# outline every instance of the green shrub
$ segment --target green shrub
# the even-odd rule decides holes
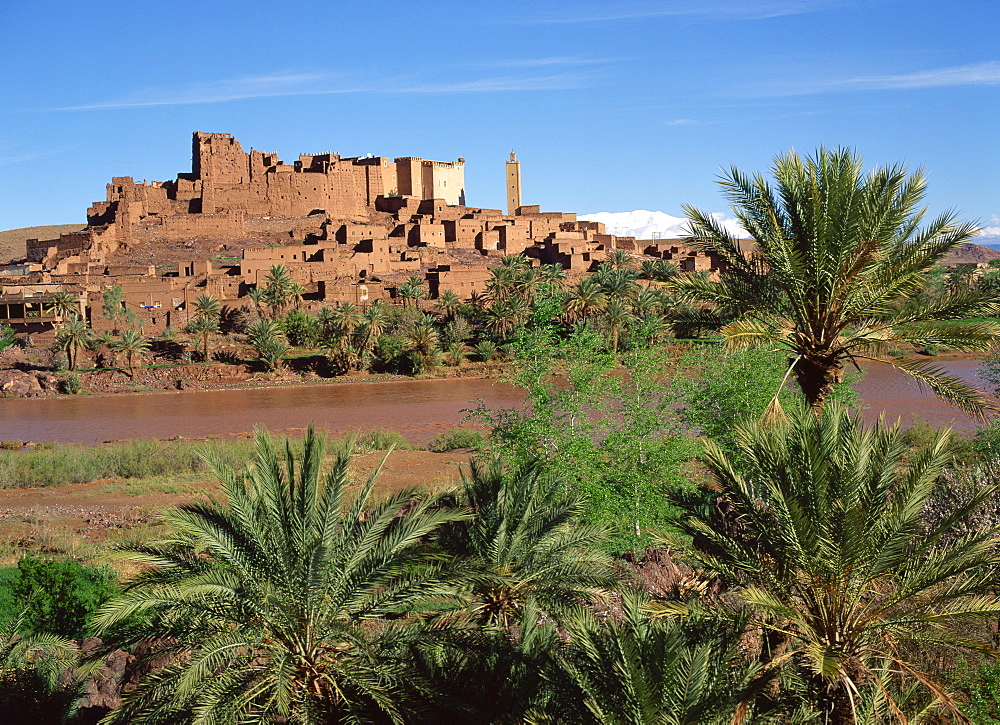
[[[365,453],[373,451],[394,449],[403,450],[409,450],[413,448],[399,432],[385,429],[378,429],[358,434],[355,440],[355,451]]]
[[[488,362],[492,361],[498,354],[499,350],[496,344],[491,341],[482,341],[473,346],[473,352],[478,356],[481,361]]]
[[[96,609],[118,592],[116,577],[109,569],[86,566],[74,561],[61,561],[24,557],[19,562],[17,567],[4,570],[0,582],[0,619],[14,616],[27,606],[24,633],[48,633],[68,638],[79,639],[90,635],[89,620]]]
[[[80,377],[76,373],[70,372],[61,382],[61,387],[64,393],[72,395],[78,394],[83,388],[83,383]]]
[[[965,696],[966,701],[961,707],[962,712],[973,722],[979,725],[1000,725],[1000,662],[992,661],[984,664],[975,669],[965,669],[955,683]]]
[[[489,439],[484,432],[473,429],[451,429],[440,434],[427,444],[427,449],[433,452],[443,452],[461,449],[481,449]]]

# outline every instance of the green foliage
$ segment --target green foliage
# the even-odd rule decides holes
[[[72,705],[79,695],[75,678],[66,671],[79,666],[80,652],[75,643],[48,633],[31,634],[26,631],[25,622],[27,609],[23,608],[9,616],[0,616],[0,700],[4,722],[15,723],[47,723],[66,722]]]
[[[0,620],[16,617],[23,607],[25,612],[20,631],[25,634],[38,634],[47,633],[66,638],[79,639],[92,634],[88,621],[98,607],[118,592],[115,575],[109,569],[86,566],[74,561],[61,561],[24,557],[18,563],[16,569],[7,569],[7,575],[0,582]]]
[[[605,599],[613,582],[611,558],[599,551],[604,529],[583,523],[584,503],[578,491],[571,490],[539,461],[524,461],[506,467],[500,458],[488,464],[473,461],[468,475],[464,475],[456,504],[474,514],[470,518],[450,524],[441,533],[440,546],[469,569],[460,585],[468,616],[481,625],[506,630],[519,622],[521,610],[531,607],[547,618],[559,620],[574,606]]]
[[[905,644],[920,643],[946,647],[981,647],[980,637],[968,635],[968,624],[993,620],[1000,614],[1000,600],[984,593],[995,588],[1000,530],[996,524],[978,528],[961,537],[951,537],[953,527],[997,491],[996,485],[985,486],[933,523],[923,517],[935,493],[936,483],[949,461],[948,431],[941,431],[925,446],[911,455],[897,426],[866,427],[838,404],[830,404],[820,417],[804,406],[790,410],[788,422],[748,422],[741,426],[736,437],[741,467],[714,442],[706,443],[703,458],[726,502],[724,516],[693,508],[681,525],[685,537],[668,537],[664,543],[684,549],[697,565],[742,588],[740,596],[757,626],[773,636],[771,652],[787,652],[774,666],[799,661],[813,684],[814,709],[834,722],[853,722],[851,698],[863,682],[887,667],[926,687],[933,698],[941,698],[940,689],[925,676],[912,676],[919,668]]]
[[[508,381],[526,389],[528,401],[522,409],[489,410],[481,404],[470,412],[470,417],[488,425],[495,447],[513,462],[538,459],[558,478],[582,493],[587,503],[586,521],[610,528],[611,546],[620,551],[645,545],[650,530],[668,527],[676,512],[665,494],[669,491],[688,487],[683,470],[696,451],[693,441],[681,431],[663,375],[667,360],[659,350],[634,350],[621,357],[626,374],[615,374],[618,358],[606,352],[601,336],[585,331],[547,344],[536,339],[519,349]]]
[[[485,446],[489,440],[486,434],[479,430],[466,428],[451,429],[438,435],[427,444],[427,449],[433,452],[443,452],[462,449],[470,449],[477,450]]]
[[[12,345],[16,341],[16,337],[14,329],[5,323],[0,323],[0,352]]]
[[[954,683],[965,697],[961,707],[962,713],[977,725],[1000,725],[1000,661],[993,660],[974,668],[963,668]]]
[[[4,488],[50,487],[74,483],[84,483],[106,478],[140,478],[177,473],[200,472],[209,470],[202,457],[202,453],[224,458],[228,461],[244,460],[250,445],[242,441],[224,441],[206,442],[134,440],[129,442],[91,447],[81,447],[59,444],[44,448],[39,447],[29,451],[0,451],[0,480]]]
[[[83,383],[80,377],[74,372],[70,372],[61,382],[61,386],[64,393],[71,395],[75,395],[81,392],[83,388]]]
[[[396,654],[415,639],[414,630],[385,619],[394,614],[419,610],[422,602],[443,601],[451,595],[440,566],[418,546],[442,525],[465,518],[463,513],[432,508],[432,501],[415,499],[413,492],[402,491],[379,502],[372,501],[373,478],[353,497],[348,494],[349,447],[337,452],[330,473],[321,475],[324,445],[310,426],[299,458],[287,443],[282,457],[266,433],[257,433],[255,460],[242,472],[220,465],[214,467],[226,501],[225,505],[190,503],[166,515],[172,537],[131,551],[144,570],[127,583],[125,593],[103,606],[94,621],[102,631],[121,627],[110,646],[134,647],[155,632],[171,664],[145,679],[108,718],[109,723],[186,721],[194,712],[214,722],[334,722],[403,721],[399,695],[411,672]],[[150,618],[141,626],[126,625],[137,613]]]
[[[289,347],[282,333],[280,325],[274,321],[262,320],[248,327],[246,334],[248,341],[255,351],[259,359],[268,371],[273,371],[279,369],[283,356],[288,353]]]
[[[697,275],[681,276],[672,285],[689,299],[710,304],[728,323],[721,330],[731,348],[777,347],[796,360],[795,378],[810,404],[820,409],[848,362],[858,357],[883,359],[892,347],[907,343],[921,347],[935,345],[967,351],[986,351],[1000,336],[1000,325],[992,322],[965,322],[966,317],[996,314],[1000,301],[991,291],[962,286],[931,300],[921,297],[928,269],[974,235],[976,226],[944,213],[921,228],[926,179],[922,171],[911,175],[900,164],[864,172],[861,157],[850,149],[821,149],[805,160],[792,151],[776,158],[772,167],[773,185],[763,174],[747,175],[734,168],[720,181],[736,218],[757,245],[752,255],[710,215],[685,205],[694,242],[724,260],[726,272],[718,282]],[[974,416],[984,414],[984,402],[976,389],[922,361],[895,361],[891,363]]]
[[[703,615],[682,623],[677,619],[652,619],[642,610],[649,604],[639,593],[627,592],[623,596],[622,617],[599,620],[590,610],[580,610],[565,627],[569,644],[558,652],[557,665],[564,682],[562,696],[555,699],[547,713],[556,722],[602,725],[606,723],[645,725],[655,723],[666,725],[730,725],[740,694],[749,682],[756,668],[740,662],[738,648],[740,628]]]
[[[124,299],[124,291],[121,285],[114,285],[102,293],[102,313],[105,318],[109,320],[116,320],[125,316]]]
[[[803,399],[801,393],[782,384],[788,371],[788,360],[779,353],[763,349],[729,350],[719,345],[702,344],[692,346],[679,357],[670,384],[678,399],[680,418],[696,433],[708,436],[732,453],[736,424],[761,417],[775,396],[783,408],[796,405]],[[845,405],[853,405],[858,397],[853,386],[862,375],[851,373],[844,382],[836,386],[830,398]]]
[[[407,450],[413,449],[402,434],[396,431],[385,429],[375,429],[357,434],[354,440],[355,449],[360,453],[364,453],[374,451]]]
[[[473,352],[482,362],[490,362],[494,360],[498,353],[498,347],[494,341],[484,340],[473,346]]]
[[[294,346],[305,347],[313,346],[318,343],[320,335],[320,329],[316,319],[303,310],[293,309],[287,313],[282,323],[282,328],[289,343]]]

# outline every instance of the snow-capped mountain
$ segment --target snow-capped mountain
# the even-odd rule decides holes
[[[607,233],[619,236],[628,236],[642,239],[683,237],[688,234],[686,219],[658,211],[636,210],[625,212],[601,212],[577,216],[581,220],[605,223]],[[746,234],[737,222],[721,213],[712,213],[712,217],[723,224],[732,234],[742,237]]]

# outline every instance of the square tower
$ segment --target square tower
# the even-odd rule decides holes
[[[516,154],[512,151],[506,165],[507,212],[509,216],[513,216],[518,208],[522,205],[521,190],[521,180],[520,163],[516,158]]]

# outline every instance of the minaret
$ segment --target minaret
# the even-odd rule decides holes
[[[506,165],[507,203],[507,211],[509,216],[513,216],[518,208],[522,205],[521,194],[521,180],[520,163],[516,158],[516,154],[512,151]]]

